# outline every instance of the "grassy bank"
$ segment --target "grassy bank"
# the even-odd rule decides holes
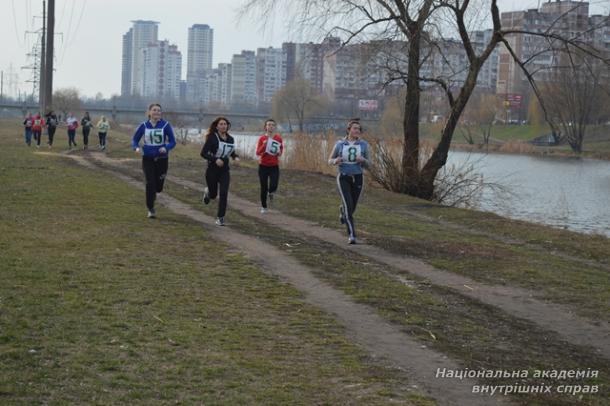
[[[582,397],[529,395],[516,398],[524,404],[580,404],[603,405],[608,394],[609,371],[606,361],[589,349],[569,344],[556,335],[503,312],[395,270],[354,253],[348,254],[319,240],[280,230],[229,208],[228,221],[236,230],[263,239],[316,269],[319,276],[353,297],[356,301],[370,305],[389,322],[398,325],[421,342],[446,354],[472,369],[535,370],[566,370],[591,368],[600,371],[600,379],[585,383],[602,385],[600,394]],[[610,249],[607,238],[582,235],[506,219],[486,213],[447,208],[377,189],[368,184],[356,218],[362,236],[369,242],[391,251],[417,256],[438,267],[485,282],[527,287],[540,293],[541,297],[565,304],[578,313],[594,319],[608,320],[609,297],[608,264]],[[283,169],[280,190],[273,207],[294,216],[315,221],[326,227],[340,229],[337,219],[338,198],[335,191],[334,177]],[[163,226],[181,226],[178,232],[169,234],[177,252],[175,260],[197,252],[194,262],[186,262],[183,273],[203,262],[200,272],[219,263],[219,255],[210,256],[209,234],[197,237],[182,251],[180,235],[201,232],[196,226],[193,231],[178,217],[162,212]],[[239,280],[225,279],[222,287],[229,290],[220,307],[214,308],[223,320],[227,311],[248,328],[248,321],[259,314],[251,309],[235,310],[228,297],[249,292],[252,275],[258,275],[256,268],[228,250],[221,254],[253,269],[251,273],[241,274]],[[203,164],[197,145],[178,146],[172,154],[170,174],[202,183]],[[254,162],[244,162],[241,167],[233,167],[231,192],[254,202],[258,200],[258,184]],[[354,401],[361,404],[382,403],[388,400],[387,391],[398,393],[390,370],[374,370],[366,358],[356,360],[364,364],[369,386],[378,389],[372,401]],[[107,201],[109,206],[121,205],[126,196],[133,196],[125,208],[136,219],[143,217],[142,193],[124,188]],[[127,146],[127,135],[112,134],[109,155],[114,158],[134,158]],[[199,192],[169,183],[167,193],[197,207],[200,197]],[[162,306],[152,310],[153,326],[164,326],[154,316],[167,323],[171,318]],[[88,179],[78,185],[79,190],[89,190],[89,183],[98,184],[96,175],[84,171]],[[128,161],[127,173],[141,177],[138,160]],[[283,348],[274,347],[256,360],[266,365],[267,359]],[[267,297],[284,312],[286,305],[280,295]],[[314,329],[314,337],[328,337],[328,333],[317,330],[315,324],[302,329]],[[219,352],[236,350],[229,343],[222,342]],[[204,290],[206,285],[190,279],[183,285],[194,285]],[[213,216],[214,206],[200,206],[202,211]],[[261,284],[261,296],[276,285]],[[89,206],[90,211],[99,211],[99,200]],[[197,330],[186,330],[183,340],[187,340]],[[264,346],[251,345],[246,352],[261,350]],[[241,337],[243,328],[234,328],[231,333]],[[321,395],[312,402],[325,403],[327,398]],[[101,189],[113,189],[116,182],[110,182]],[[511,380],[484,383],[515,384]],[[560,381],[544,381],[545,385],[565,383]],[[176,338],[162,329],[170,339],[176,344]],[[402,277],[408,283],[398,283],[396,276]],[[540,384],[535,379],[519,383]],[[143,277],[140,273],[134,282],[138,284]],[[220,270],[222,277],[227,278],[227,271]],[[156,283],[168,285],[165,278]],[[328,403],[341,403],[346,397]],[[201,319],[213,318],[210,312]],[[333,323],[323,318],[327,327]],[[158,273],[166,273],[163,266]]]
[[[241,404],[429,404],[408,385],[408,375],[375,362],[348,341],[332,319],[304,303],[298,292],[270,277],[229,247],[214,241],[212,235],[193,223],[160,207],[160,220],[146,220],[142,193],[105,174],[79,167],[67,159],[39,153],[22,145],[19,127],[5,126],[0,134],[0,161],[3,191],[0,208],[0,276],[0,404],[162,404],[166,403]],[[121,146],[111,133],[109,149]]]

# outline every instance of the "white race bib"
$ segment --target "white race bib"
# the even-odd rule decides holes
[[[218,149],[216,152],[215,157],[220,159],[229,157],[233,151],[235,147],[234,148],[234,144],[230,144],[222,141],[219,138],[219,142]]]
[[[354,164],[358,163],[357,158],[362,156],[362,150],[361,145],[350,144],[348,145],[344,145],[342,149],[342,163],[349,164]]]
[[[278,141],[273,139],[268,139],[266,146],[266,150],[265,151],[267,154],[277,156],[281,151],[281,142]]]
[[[164,144],[163,128],[156,128],[152,129],[146,128],[144,136],[144,144],[151,146],[159,146]]]

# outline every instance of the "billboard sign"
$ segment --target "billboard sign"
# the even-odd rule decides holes
[[[364,100],[362,99],[358,101],[358,107],[360,111],[377,111],[378,109],[378,101],[376,100]]]
[[[520,94],[506,94],[505,103],[505,105],[509,106],[512,108],[521,108],[522,100],[522,95]]]

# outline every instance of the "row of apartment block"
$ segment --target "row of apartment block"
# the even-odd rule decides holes
[[[186,80],[181,79],[181,55],[176,46],[157,39],[158,21],[133,21],[133,27],[123,36],[123,57],[122,94],[162,98],[167,97],[181,98],[200,105],[218,104],[227,105],[258,105],[270,103],[274,94],[288,82],[298,77],[306,79],[314,90],[330,99],[375,99],[383,97],[388,88],[383,86],[392,80],[391,70],[406,70],[406,44],[399,41],[374,41],[343,46],[338,38],[328,38],[320,43],[284,43],[281,48],[259,48],[255,51],[246,50],[234,55],[229,63],[220,63],[216,68],[212,68],[213,46],[213,29],[205,24],[194,24],[188,31],[188,58]],[[589,43],[610,52],[610,23],[605,16],[589,16],[588,3],[572,1],[549,1],[538,9],[501,13],[502,27],[528,31],[543,32],[551,28],[556,33],[570,37],[580,36]],[[451,85],[460,85],[468,73],[468,61],[461,41],[450,39],[434,40],[435,46],[423,49],[421,77],[441,78]],[[497,47],[479,73],[477,87],[500,94],[523,93],[527,84],[524,76],[506,49]],[[524,60],[533,57],[531,62],[532,70],[540,71],[557,63],[552,54],[535,54],[548,45],[542,37],[514,35],[507,38],[517,56]],[[478,54],[482,51],[492,35],[491,29],[470,32],[471,41]]]

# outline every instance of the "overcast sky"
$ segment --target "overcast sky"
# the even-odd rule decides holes
[[[153,20],[159,22],[159,39],[166,39],[178,45],[183,57],[183,72],[186,66],[188,28],[194,24],[209,24],[214,30],[214,68],[220,62],[230,62],[231,56],[244,49],[255,50],[259,47],[278,46],[287,41],[306,41],[308,38],[300,38],[284,25],[286,20],[276,17],[274,26],[261,29],[261,23],[252,19],[238,21],[237,15],[244,0],[56,0],[56,33],[62,33],[56,37],[56,55],[54,88],[75,87],[88,97],[100,92],[106,97],[120,93],[122,36],[131,26],[131,20]],[[31,84],[24,82],[30,78],[30,71],[21,68],[29,63],[25,54],[31,50],[35,35],[23,33],[41,28],[41,19],[34,16],[42,16],[42,0],[0,0],[4,23],[0,25],[1,50],[0,57],[0,69],[4,71],[4,93],[9,94],[15,91],[8,86],[15,81],[9,78],[10,69],[18,76],[18,85],[22,92],[31,92]],[[539,0],[498,0],[501,11],[531,8],[537,8]],[[610,7],[610,0],[591,0],[591,12],[607,14]]]

